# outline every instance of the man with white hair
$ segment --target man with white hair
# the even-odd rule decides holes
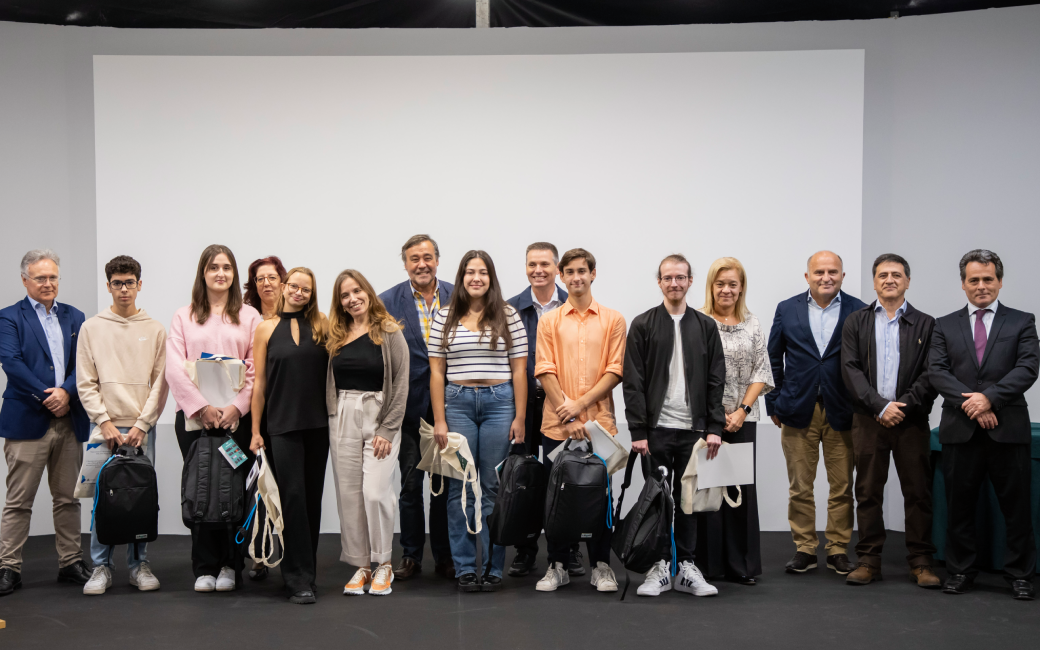
[[[87,416],[78,398],[75,371],[77,336],[85,319],[82,311],[56,301],[60,281],[59,258],[52,250],[38,249],[27,252],[21,262],[21,278],[28,297],[0,311],[0,363],[7,377],[0,417],[0,437],[4,438],[4,453],[8,468],[6,501],[0,521],[0,596],[8,595],[21,586],[22,549],[28,537],[32,507],[45,468],[53,501],[53,517],[59,564],[58,581],[83,586],[91,576],[82,559],[80,504],[74,493],[89,425]]]

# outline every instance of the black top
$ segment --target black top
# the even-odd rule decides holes
[[[375,344],[367,333],[344,346],[342,346],[332,361],[332,367],[337,390],[356,390],[369,392],[382,391],[384,380],[384,367],[381,346]]]
[[[325,383],[328,364],[328,356],[324,344],[317,344],[313,341],[310,323],[301,312],[283,313],[268,343],[266,363],[266,411],[269,433],[274,435],[329,426],[325,396]],[[298,320],[300,345],[292,339],[291,320]]]

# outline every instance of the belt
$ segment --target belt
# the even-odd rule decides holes
[[[383,398],[382,391],[359,391],[352,390],[348,391],[338,391],[341,397],[356,397],[353,409],[353,416],[355,424],[365,434],[374,433],[375,429],[375,422],[370,423],[370,430],[365,430],[364,415],[364,404],[366,401],[373,400],[382,407]]]

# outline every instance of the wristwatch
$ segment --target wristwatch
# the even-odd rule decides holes
[[[750,415],[753,407],[745,404],[741,404],[740,407],[743,411],[744,410],[747,415]]]

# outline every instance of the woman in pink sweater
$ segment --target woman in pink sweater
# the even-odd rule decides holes
[[[197,419],[203,428],[216,435],[231,435],[251,460],[238,469],[248,475],[253,460],[249,451],[251,428],[249,413],[254,379],[253,354],[254,331],[263,319],[254,308],[244,304],[240,285],[237,281],[237,263],[231,250],[222,245],[211,245],[204,250],[200,258],[190,304],[178,310],[174,315],[167,341],[166,377],[177,406],[175,430],[182,456],[186,456],[193,442],[201,436],[201,431],[187,431],[186,420]],[[234,591],[240,580],[242,557],[229,543],[227,531],[196,528],[192,528],[192,564],[196,578],[195,591]],[[187,373],[183,362],[198,360],[203,353],[228,356],[243,360],[246,367],[245,384],[231,404],[221,408],[209,405]]]

